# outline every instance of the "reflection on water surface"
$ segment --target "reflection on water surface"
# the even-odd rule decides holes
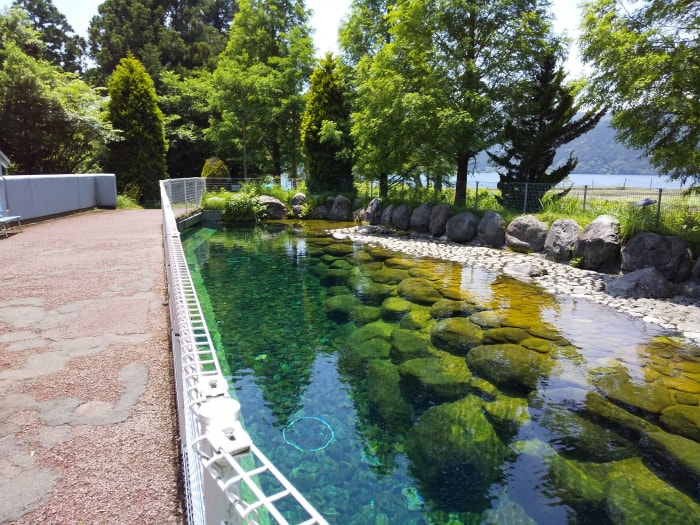
[[[376,247],[342,242],[298,227],[270,225],[250,231],[200,229],[185,236],[184,244],[212,334],[230,374],[235,396],[242,402],[245,425],[258,445],[333,524],[431,523],[700,523],[700,349],[655,328],[587,301],[552,296],[531,285],[452,262],[411,258]]]

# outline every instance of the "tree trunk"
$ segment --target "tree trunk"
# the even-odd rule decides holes
[[[383,198],[386,198],[388,194],[388,174],[382,173],[379,178],[379,196]]]
[[[454,205],[458,207],[466,205],[466,190],[468,171],[469,155],[461,155],[457,157],[457,175],[455,189],[455,198]]]

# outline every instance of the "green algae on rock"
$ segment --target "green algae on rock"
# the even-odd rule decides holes
[[[457,355],[465,355],[473,348],[481,344],[483,339],[483,330],[477,325],[473,323],[467,318],[450,318],[439,322],[434,325],[431,330],[431,340],[436,347]]]
[[[497,345],[482,345],[471,350],[467,355],[467,363],[471,370],[502,388],[528,392],[536,388],[540,380],[548,376],[549,372],[554,365],[554,361],[540,353],[529,350],[519,345],[509,344],[501,344]]]
[[[427,279],[417,278],[412,277],[403,280],[399,283],[398,292],[400,296],[413,303],[425,305],[431,305],[441,299],[441,295]]]
[[[391,355],[392,360],[396,365],[408,360],[417,358],[426,357],[430,355],[427,338],[417,335],[415,331],[402,329],[397,329],[392,332],[391,339],[392,344]]]
[[[450,401],[462,398],[469,392],[472,375],[465,363],[464,359],[447,353],[441,353],[439,356],[413,359],[401,363],[398,368],[399,373],[409,385],[411,390],[424,389],[428,391],[431,398],[435,401]]]
[[[399,384],[401,378],[397,367],[387,360],[372,360],[368,366],[368,394],[370,415],[375,419],[382,420],[389,430],[403,434],[410,428],[413,417],[413,411],[411,407],[403,398]]]

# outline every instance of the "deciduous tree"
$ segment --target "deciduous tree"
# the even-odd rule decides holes
[[[592,0],[585,3],[581,40],[582,58],[593,67],[591,89],[594,99],[611,105],[613,115],[612,124],[618,131],[618,139],[628,146],[641,150],[655,167],[672,178],[697,185],[700,181],[700,3],[689,0],[643,0],[632,4],[618,0]]]

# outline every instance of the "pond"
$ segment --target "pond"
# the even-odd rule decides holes
[[[550,295],[533,285],[453,262],[409,257],[379,247],[336,240],[322,233],[324,227],[281,223],[250,229],[197,229],[183,234],[183,244],[208,324],[235,397],[241,402],[244,425],[259,447],[332,524],[611,523],[700,523],[700,349],[679,337],[602,306],[584,300]]]

